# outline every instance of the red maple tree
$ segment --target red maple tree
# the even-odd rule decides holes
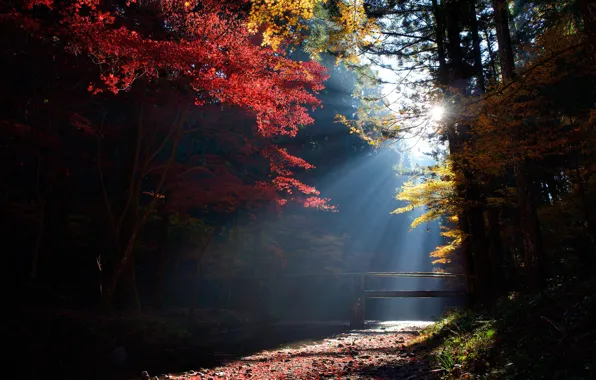
[[[155,0],[151,1],[83,0],[58,1],[54,0],[23,0],[0,4],[0,22],[22,29],[28,36],[47,48],[42,54],[52,55],[67,54],[77,58],[67,62],[90,75],[87,90],[94,95],[118,94],[129,91],[139,83],[144,83],[144,92],[158,98],[164,85],[176,90],[178,98],[168,100],[184,107],[190,100],[198,107],[225,105],[245,110],[255,122],[251,132],[242,131],[242,139],[235,141],[246,161],[256,155],[270,163],[265,176],[251,180],[229,167],[229,161],[216,153],[204,156],[200,162],[191,160],[177,162],[175,151],[192,123],[190,119],[176,124],[177,132],[165,134],[165,138],[173,141],[171,157],[160,162],[149,162],[139,166],[146,172],[134,174],[139,178],[145,177],[149,171],[157,167],[152,198],[144,214],[137,218],[128,229],[112,274],[104,287],[105,301],[109,305],[119,279],[131,261],[136,237],[144,222],[164,191],[168,190],[174,204],[194,202],[195,206],[211,205],[229,210],[245,203],[274,200],[281,205],[291,201],[297,201],[308,207],[331,209],[326,199],[320,198],[318,191],[294,178],[295,169],[309,169],[313,166],[275,145],[275,136],[295,136],[300,127],[313,122],[308,111],[320,105],[316,95],[322,88],[326,75],[324,67],[314,62],[298,62],[287,58],[284,52],[259,45],[245,26],[245,17],[250,2],[246,0],[232,2],[221,0]],[[84,116],[72,111],[73,124],[91,128]],[[228,134],[220,132],[211,134],[221,141]]]

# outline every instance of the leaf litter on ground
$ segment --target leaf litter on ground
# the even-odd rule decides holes
[[[425,359],[425,351],[414,352],[411,343],[418,334],[419,326],[401,327],[394,329],[372,329],[352,331],[335,336],[314,344],[310,344],[295,348],[285,348],[265,351],[230,362],[217,368],[196,370],[177,375],[168,375],[168,379],[183,380],[264,379],[297,379],[341,379],[348,380],[371,379],[391,379],[400,380],[429,379],[437,377]]]

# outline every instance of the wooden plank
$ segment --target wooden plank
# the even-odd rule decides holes
[[[467,297],[468,293],[461,291],[402,291],[380,290],[368,290],[364,293],[366,298],[429,298],[452,297]]]
[[[395,277],[418,278],[434,278],[438,279],[445,278],[472,278],[474,277],[464,274],[432,272],[340,272],[338,273],[303,273],[285,274],[265,276],[234,276],[234,278],[251,279],[277,279],[301,277],[314,277],[318,276],[327,277],[353,276],[358,277],[358,276],[365,277]],[[204,278],[212,279],[227,278],[230,276],[224,275],[209,275]]]
[[[470,277],[469,275],[463,274],[452,273],[434,272],[366,272],[361,275],[376,277],[426,277],[431,278],[435,277],[439,278],[456,277]]]

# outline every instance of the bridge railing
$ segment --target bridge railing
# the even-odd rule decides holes
[[[352,289],[353,295],[350,319],[351,328],[363,328],[365,319],[366,299],[373,298],[434,298],[463,297],[468,298],[472,292],[472,284],[470,280],[474,277],[465,274],[434,272],[368,272],[364,273],[353,273]],[[401,278],[420,278],[449,279],[460,278],[466,280],[466,290],[461,291],[445,290],[388,290],[366,289],[366,278]],[[354,281],[357,277],[361,278],[357,287]]]
[[[340,272],[336,273],[330,272],[324,272],[322,273],[308,273],[278,274],[266,276],[233,276],[234,279],[255,280],[271,280],[287,278],[306,278],[310,277],[349,278],[351,285],[351,294],[350,317],[351,327],[358,328],[364,327],[366,299],[375,298],[425,298],[470,297],[473,292],[472,281],[474,277],[466,274],[438,272]],[[465,290],[453,291],[455,290],[389,290],[367,289],[367,280],[377,278],[418,278],[441,279],[461,279],[465,280]],[[230,276],[215,276],[211,275],[205,277],[212,279],[222,278],[223,279],[230,279]]]

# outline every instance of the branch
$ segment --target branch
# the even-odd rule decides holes
[[[139,164],[139,158],[142,139],[143,113],[143,107],[141,106],[139,117],[137,125],[137,137],[135,149],[135,153],[133,165],[130,175],[128,194],[127,201],[116,226],[116,230],[117,234],[119,234],[123,223],[134,196],[135,180],[135,174],[137,173]]]
[[[527,69],[518,75],[520,78],[525,77],[532,72],[538,68],[542,66],[556,58],[566,53],[579,47],[584,46],[587,42],[582,42],[570,46],[557,52],[537,63],[531,66]],[[515,80],[508,83],[502,87],[474,101],[465,104],[465,106],[468,106],[476,104],[495,96],[501,94],[505,90],[515,84],[524,82],[521,80],[515,81]],[[504,101],[510,98],[509,97],[502,101]]]
[[[420,36],[408,34],[399,33],[393,32],[389,32],[381,31],[380,33],[387,36],[396,37],[412,38],[427,41],[435,42],[435,40],[431,37],[426,35]]]
[[[168,170],[172,165],[175,159],[178,145],[181,139],[181,130],[188,114],[188,110],[184,110],[182,117],[179,118],[177,125],[175,125],[173,130],[176,131],[171,152],[163,172],[162,173],[158,185],[154,191],[151,202],[150,202],[136,228],[137,231],[146,221],[148,217],[154,208],[158,198],[158,194],[160,194],[163,186],[165,182]]]
[[[165,145],[170,139],[177,128],[178,122],[180,119],[180,113],[178,113],[177,117],[174,124],[173,128],[171,128],[169,132],[160,145],[146,160],[144,166],[144,172],[146,171],[147,167],[153,159],[155,159],[159,153],[163,151]]]
[[[103,134],[103,129],[105,118],[105,113],[103,114],[100,126],[100,132],[97,139],[97,153],[98,167],[100,179],[100,183],[103,195],[104,201],[108,214],[110,220],[110,224],[113,232],[116,237],[117,232],[114,219],[106,189],[104,176],[101,161],[101,142]]]

